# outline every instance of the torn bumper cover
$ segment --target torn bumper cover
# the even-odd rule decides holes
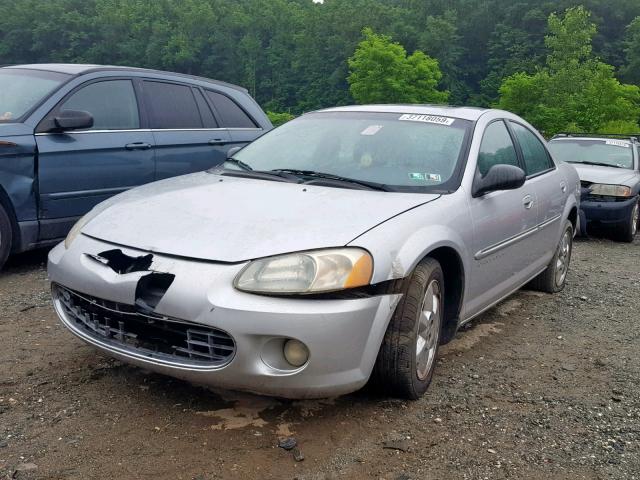
[[[233,279],[247,262],[230,264],[178,258],[112,245],[81,234],[68,251],[60,244],[49,255],[49,272],[55,309],[63,324],[78,337],[119,359],[151,370],[201,384],[293,398],[314,398],[345,394],[360,388],[368,381],[383,335],[400,295],[381,295],[347,299],[323,299],[271,297],[240,292],[233,287]],[[288,339],[298,340],[308,347],[309,360],[300,367],[290,366],[283,354],[283,346]]]

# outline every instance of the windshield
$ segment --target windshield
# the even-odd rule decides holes
[[[32,109],[47,95],[68,79],[70,75],[59,73],[25,69],[12,69],[0,69],[0,123],[14,122]]]
[[[344,112],[320,112],[305,115],[285,124],[263,136],[237,153],[234,158],[254,170],[267,171],[282,169],[319,172],[365,182],[370,182],[409,191],[416,190],[448,190],[455,178],[471,123],[465,120],[427,115],[413,115],[396,113]]]
[[[633,169],[633,159],[632,146],[631,142],[625,140],[607,139],[581,139],[569,140],[561,139],[550,141],[548,145],[551,152],[556,159],[562,161],[569,163],[602,164],[614,167]]]

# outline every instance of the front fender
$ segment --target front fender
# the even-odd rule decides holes
[[[471,219],[467,205],[459,190],[454,194],[445,196],[388,220],[353,240],[349,245],[365,248],[372,253],[374,260],[374,270],[372,282],[376,283],[406,277],[424,257],[434,250],[444,247],[454,250],[461,259],[464,270],[468,271],[470,254],[466,245],[471,245],[473,232]]]

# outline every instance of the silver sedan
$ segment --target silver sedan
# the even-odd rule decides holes
[[[548,292],[557,292],[565,285],[579,209],[579,179],[572,165],[554,163],[541,136],[521,118],[504,111],[446,107],[386,105],[335,108],[306,114],[272,131],[241,150],[231,149],[228,161],[215,169],[139,187],[101,204],[78,222],[65,241],[49,253],[49,269],[55,310],[66,327],[78,337],[106,353],[141,367],[202,384],[295,398],[332,396],[356,391],[371,379],[391,395],[414,399],[425,393],[433,375],[439,345],[451,340],[459,327],[526,284]]]

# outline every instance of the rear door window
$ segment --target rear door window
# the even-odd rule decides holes
[[[205,128],[214,128],[218,127],[217,122],[214,117],[210,107],[207,102],[200,90],[194,88],[193,93],[195,96],[198,107],[199,108],[203,123]]]
[[[124,130],[140,128],[139,115],[135,92],[131,80],[124,79],[95,82],[79,89],[60,105],[59,110],[78,110],[90,112],[94,119],[94,124],[91,130]]]
[[[518,159],[514,145],[510,135],[503,121],[497,121],[490,124],[486,129],[484,133],[479,153],[477,166],[480,173],[483,177],[493,165],[504,164],[520,167]]]
[[[228,128],[257,128],[257,126],[251,118],[230,98],[220,93],[209,90],[206,90],[206,94],[214,106],[221,118],[222,126]]]
[[[183,85],[152,81],[144,81],[144,92],[145,106],[150,118],[150,127],[154,129],[184,129],[203,128],[203,124],[199,109],[191,87]]]
[[[514,132],[522,151],[527,176],[535,175],[553,168],[553,163],[546,149],[542,143],[534,133],[524,126],[514,122],[510,122],[512,128]]]

